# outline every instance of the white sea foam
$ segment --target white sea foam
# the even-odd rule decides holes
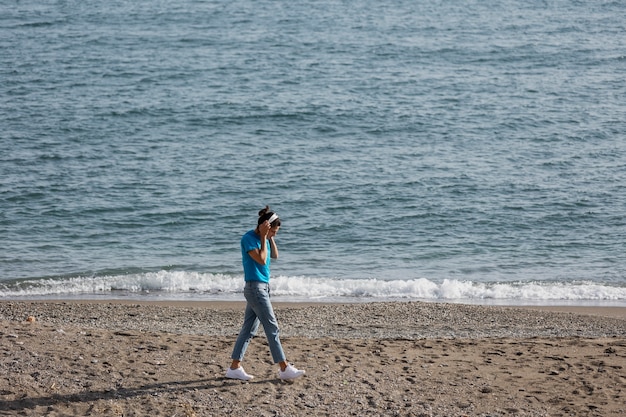
[[[495,283],[483,283],[447,279],[439,282],[423,278],[410,280],[351,279],[318,278],[299,276],[277,276],[272,279],[272,295],[283,300],[307,300],[336,301],[354,299],[378,301],[387,300],[415,300],[513,304],[565,302],[569,303],[606,302],[626,305],[626,288],[589,282],[559,283],[541,282]],[[231,299],[241,297],[243,286],[243,276],[180,271],[161,271],[133,274],[86,277],[52,278],[20,281],[0,285],[0,296],[6,298],[53,297],[114,297],[121,294],[135,296],[157,296],[162,299],[192,298],[197,299]]]

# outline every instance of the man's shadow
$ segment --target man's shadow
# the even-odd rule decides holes
[[[99,400],[105,400],[128,399],[148,394],[158,393],[159,394],[180,392],[185,391],[215,389],[238,385],[243,382],[221,377],[217,378],[189,381],[184,381],[161,383],[146,385],[135,388],[122,388],[97,391],[88,391],[80,393],[68,394],[52,394],[48,396],[33,398],[27,396],[10,401],[4,401],[0,399],[0,411],[14,411],[28,409],[33,409],[37,407],[48,407],[56,405],[60,403],[70,403],[91,402]],[[282,382],[278,379],[268,380],[249,381],[248,384],[278,384]],[[0,393],[0,396],[10,394],[10,392],[5,391]]]

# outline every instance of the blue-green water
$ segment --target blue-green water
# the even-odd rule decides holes
[[[0,1],[0,295],[5,297],[66,296],[193,298],[239,297],[242,284],[239,238],[256,223],[256,212],[267,203],[281,215],[283,226],[277,238],[282,258],[272,264],[274,294],[290,299],[397,298],[519,303],[531,302],[626,303],[626,46],[626,4],[608,1],[332,1],[298,2],[237,0],[229,2],[185,0],[55,1]]]

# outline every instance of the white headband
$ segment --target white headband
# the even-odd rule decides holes
[[[277,218],[278,220],[278,215],[275,213],[273,213],[271,217],[268,220],[268,221],[270,224],[276,220]]]

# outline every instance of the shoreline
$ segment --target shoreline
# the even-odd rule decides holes
[[[303,378],[289,383],[277,379],[277,366],[272,364],[262,329],[252,342],[244,360],[245,369],[257,378],[247,383],[223,378],[243,316],[244,302],[139,302],[134,300],[56,301],[0,301],[0,416],[120,415],[183,416],[368,416],[517,416],[623,416],[626,412],[626,320],[612,311],[591,309],[554,311],[533,307],[486,306],[408,302],[342,304],[274,303],[288,360],[308,372]]]

